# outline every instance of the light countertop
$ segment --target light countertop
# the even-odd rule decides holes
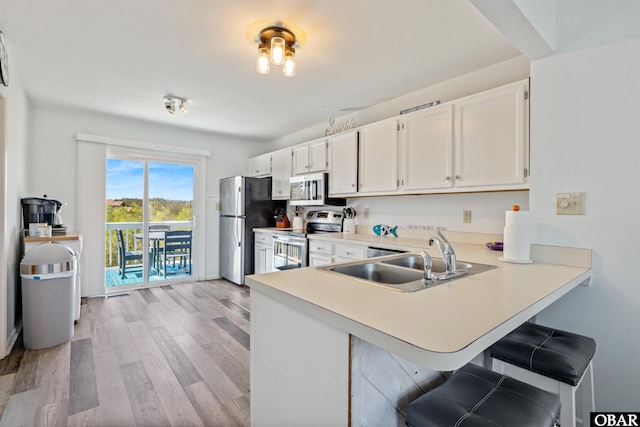
[[[25,236],[24,241],[28,243],[37,242],[46,242],[65,241],[78,240],[82,240],[82,234],[75,232],[69,232],[64,235],[59,235],[47,237],[29,237]]]
[[[375,344],[428,368],[445,371],[459,368],[518,326],[591,277],[591,250],[585,249],[548,247],[553,256],[547,256],[546,246],[537,245],[531,252],[535,262],[531,264],[512,264],[499,261],[500,252],[491,251],[483,245],[456,243],[454,247],[459,261],[473,262],[496,265],[496,269],[412,293],[403,293],[373,285],[354,278],[320,270],[314,267],[248,276],[246,284],[254,289],[338,328]],[[319,235],[313,237],[336,242],[370,244],[388,247],[407,248],[414,247],[414,253],[424,249],[424,240],[380,237],[366,234],[341,234]],[[440,258],[437,248],[426,249],[432,257]],[[558,265],[556,259],[565,259],[569,265]]]

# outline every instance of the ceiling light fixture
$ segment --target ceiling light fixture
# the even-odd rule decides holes
[[[188,109],[187,106],[187,101],[186,99],[170,95],[168,95],[163,98],[165,108],[169,114],[174,114],[177,108],[183,113],[186,113]]]
[[[295,55],[294,45],[296,44],[296,37],[294,33],[283,27],[272,26],[263,29],[259,36],[260,42],[258,46],[259,55],[257,61],[256,70],[261,74],[269,74],[270,70],[270,64],[278,65],[282,65],[282,73],[284,76],[291,77],[295,76],[296,70],[295,63],[293,59]]]

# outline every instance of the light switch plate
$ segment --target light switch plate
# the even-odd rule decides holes
[[[556,215],[584,215],[584,204],[585,192],[576,192],[572,193],[556,193]]]

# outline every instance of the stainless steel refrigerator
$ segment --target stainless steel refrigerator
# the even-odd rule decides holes
[[[274,210],[278,207],[286,208],[286,201],[271,201],[272,178],[255,178],[239,176],[220,179],[220,276],[238,284],[244,284],[245,275],[254,273],[254,242],[253,229],[259,227],[275,227]]]

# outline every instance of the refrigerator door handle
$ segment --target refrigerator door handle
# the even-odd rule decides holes
[[[234,221],[235,221],[235,226],[234,228],[236,241],[238,247],[241,247],[240,234],[240,229],[239,231],[240,225],[240,221],[238,217],[236,217]]]
[[[238,194],[236,198],[235,215],[235,216],[239,216],[240,215],[239,208],[240,199],[242,195],[242,188],[240,187],[238,187]]]

